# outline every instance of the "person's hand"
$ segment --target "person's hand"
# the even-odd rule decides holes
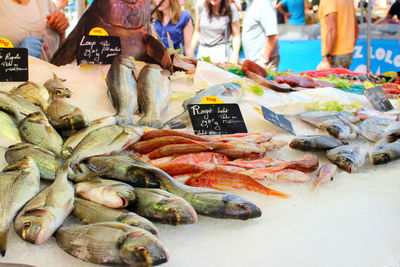
[[[42,57],[41,56],[42,48],[42,44],[44,40],[45,39],[40,38],[36,36],[29,36],[24,39],[20,45],[19,48],[27,48],[28,50],[28,55],[38,58]]]
[[[330,69],[331,67],[331,65],[329,61],[323,60],[318,64],[317,69],[318,70],[323,70]]]
[[[59,34],[61,34],[65,32],[65,30],[69,27],[69,23],[64,13],[59,10],[57,10],[52,13],[52,14],[46,16],[47,20],[47,23],[48,27],[54,30]]]
[[[55,4],[58,9],[62,9],[66,7],[68,4],[68,0],[56,0],[55,3]]]
[[[284,16],[284,17],[286,21],[292,17],[292,14],[288,13],[287,12]]]

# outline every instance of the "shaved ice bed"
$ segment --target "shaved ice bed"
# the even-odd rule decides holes
[[[231,191],[251,201],[261,208],[263,213],[260,218],[246,221],[214,219],[199,215],[198,223],[190,225],[174,226],[155,223],[160,232],[161,240],[169,254],[169,261],[162,266],[180,267],[193,266],[358,266],[374,266],[395,267],[400,266],[400,201],[399,193],[400,183],[399,171],[400,161],[394,161],[384,165],[372,166],[367,162],[357,173],[349,174],[342,170],[338,171],[333,181],[322,184],[313,190],[310,182],[305,184],[262,184],[291,195],[291,199],[284,199],[241,190]],[[85,69],[71,65],[56,67],[30,57],[30,80],[41,85],[52,76],[52,72],[67,80],[66,84],[74,93],[70,101],[84,110],[91,120],[113,114],[114,110],[106,95],[107,88],[102,77],[108,70],[108,66],[95,66]],[[291,104],[295,102],[310,102],[323,99],[331,100],[339,99],[345,103],[359,102],[366,106],[371,106],[363,96],[350,94],[329,88],[285,94],[268,91],[259,98],[249,92],[245,92],[240,106],[250,132],[273,129],[278,133],[273,139],[290,140],[294,137],[263,120],[262,116],[253,109],[255,102],[282,113],[302,112],[302,106]],[[35,246],[24,241],[10,228],[7,252],[5,257],[0,259],[0,263],[23,263],[40,267],[57,266],[98,266],[72,257],[57,246],[54,237],[41,246]],[[171,88],[189,93],[194,88],[198,89],[202,82],[210,85],[235,79],[231,74],[216,70],[203,63],[195,76],[195,85],[190,84],[190,80],[179,74],[172,81]],[[267,156],[290,160],[300,160],[305,153],[285,147],[279,151],[268,152]],[[297,134],[326,134],[301,122],[292,121]],[[166,119],[180,113],[182,100],[174,99],[171,103]],[[0,83],[1,90],[7,91],[20,83]],[[70,216],[63,225],[80,224],[79,219]],[[6,164],[4,157],[5,149],[0,149],[0,163],[3,168]],[[328,162],[323,153],[317,153],[321,165]]]

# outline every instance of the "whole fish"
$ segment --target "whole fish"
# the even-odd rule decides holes
[[[44,179],[54,180],[56,176],[56,170],[60,168],[63,164],[63,160],[57,157],[56,157],[54,153],[44,148],[27,143],[19,143],[14,145],[13,145],[8,148],[5,154],[5,158],[8,163],[11,163],[21,159],[27,155],[34,159],[39,169],[40,173],[40,177]]]
[[[255,180],[259,180],[273,182],[287,182],[302,183],[307,182],[311,180],[311,176],[301,171],[292,169],[278,169],[273,167],[271,168],[262,168],[246,170],[239,173],[244,174],[250,177]]]
[[[197,214],[191,205],[185,200],[161,189],[136,188],[137,196],[138,194],[137,202],[129,208],[140,215],[149,219],[158,221],[164,223],[175,225],[196,223],[197,219]]]
[[[339,167],[345,170],[350,173],[357,171],[365,162],[368,154],[368,149],[366,144],[351,144],[349,145],[339,146],[328,151],[327,151],[326,155],[329,160],[334,163]]]
[[[76,132],[66,140],[65,141],[63,145],[62,151],[61,153],[63,157],[67,158],[71,156],[75,148],[86,135],[90,132],[94,130],[105,126],[114,125],[116,122],[116,118],[113,116],[109,117],[105,117],[92,121],[88,126],[83,129]]]
[[[0,253],[3,257],[6,252],[8,231],[14,218],[20,209],[39,192],[40,180],[38,167],[36,165],[35,161],[30,157],[24,157],[23,159],[7,166],[0,174]]]
[[[343,145],[348,143],[333,137],[324,135],[312,135],[314,136],[300,135],[302,136],[297,136],[289,143],[289,147],[293,149],[296,149],[304,151],[320,151],[327,150]]]
[[[143,133],[143,129],[141,127],[125,126],[111,125],[109,126],[105,126],[94,130],[88,133],[75,148],[73,154],[70,156],[71,164],[73,164],[76,169],[78,163],[84,159],[94,156],[101,155],[105,155],[117,152],[120,152],[135,142],[138,141]]]
[[[43,109],[41,110],[46,110],[49,104],[48,105],[49,96],[49,92],[35,83],[30,81],[27,81],[12,89],[9,91],[13,94],[18,95],[24,98],[33,104],[41,107]]]
[[[337,166],[333,164],[328,163],[321,166],[317,178],[313,183],[313,187],[315,188],[316,187],[323,182],[329,180],[333,180],[333,176],[335,175],[337,170]]]
[[[56,129],[60,131],[78,130],[83,128],[87,126],[88,119],[81,109],[77,107],[66,102],[63,97],[61,97],[56,94],[50,93],[52,101],[47,110],[46,109],[46,114],[51,125]]]
[[[113,208],[123,208],[135,202],[137,198],[135,188],[127,184],[121,182],[110,180],[98,178],[92,178],[92,179],[75,184],[75,190],[76,194],[86,199],[108,207]]]
[[[396,123],[396,121],[390,119],[378,118],[369,118],[364,120],[357,126],[359,126],[360,132],[363,136],[369,140],[374,142],[378,142],[385,134],[384,132],[387,127],[391,125]]]
[[[126,155],[122,156],[118,155],[111,156],[100,156],[92,157],[88,159],[87,166],[97,175],[101,177],[109,178],[119,180],[127,183],[133,186],[138,187],[159,187],[159,185],[152,173],[149,172],[140,167],[139,168],[141,161],[139,162],[136,157],[131,157]]]
[[[198,214],[204,215],[217,218],[223,218],[240,219],[245,220],[262,216],[261,215],[261,210],[252,203],[238,196],[231,194],[211,189],[192,187],[187,186],[177,181],[165,172],[137,158],[138,166],[152,173],[160,184],[161,188],[177,196],[181,197],[191,204]],[[131,157],[135,157],[132,154]]]
[[[240,99],[241,95],[241,88],[240,84],[236,83],[222,83],[224,84],[219,84],[197,92],[197,94],[191,98],[187,99],[182,105],[184,110],[181,114],[171,119],[164,124],[164,127],[171,128],[171,129],[178,128],[184,128],[189,120],[189,114],[187,110],[189,104],[200,104],[203,98],[207,96],[214,96],[219,98],[224,103],[236,103]]]
[[[375,145],[372,149],[370,153],[370,159],[371,163],[375,165],[387,163],[387,162],[391,161],[400,157],[400,139],[398,139],[394,137],[389,136],[382,139],[377,143]]]
[[[10,93],[2,91],[0,91],[0,110],[1,110],[8,113],[12,115],[17,122],[18,123],[19,123],[27,116],[32,113],[39,112],[43,112],[40,107],[37,106],[33,104],[27,100],[17,95],[14,95]]]
[[[38,245],[45,243],[53,234],[71,212],[74,205],[74,186],[67,180],[68,172],[68,163],[58,169],[56,178],[52,184],[43,190],[34,198],[26,204],[24,208],[18,214],[14,222],[14,228],[17,234],[23,239],[28,242]]]
[[[375,109],[371,108],[366,108],[362,107],[364,108],[359,108],[356,112],[357,117],[358,117],[362,120],[364,120],[368,118],[382,118],[389,119],[397,121],[399,120],[400,112],[397,110],[395,110],[387,112],[380,112]]]
[[[44,86],[49,92],[50,93],[69,98],[72,94],[71,90],[69,90],[63,83],[67,80],[58,77],[54,72],[53,74],[53,78],[48,80],[44,83]]]
[[[131,116],[138,111],[139,107],[138,102],[137,81],[137,75],[133,57],[127,57],[120,55],[115,57],[111,66],[107,74],[106,81],[108,89],[108,95],[113,105],[117,112],[115,116],[118,124],[132,124],[132,120]]]
[[[132,226],[141,228],[146,230],[157,236],[160,234],[154,224],[145,218],[140,216],[135,213],[122,209],[115,209],[103,206],[91,201],[87,200],[77,197],[75,200],[75,206],[73,210],[73,214],[82,220],[82,222],[86,224],[90,224],[102,222],[117,222],[126,224]]]
[[[147,126],[158,129],[162,127],[162,113],[165,112],[171,93],[169,82],[169,77],[170,73],[167,71],[163,71],[161,67],[155,64],[147,64],[141,71],[138,77],[138,99],[141,112],[145,112],[143,116],[137,123],[138,125]]]
[[[15,144],[22,141],[21,140],[19,134],[18,126],[15,120],[10,116],[6,113],[2,111],[0,111],[0,126],[1,124],[0,133],[0,146],[5,147]]]
[[[399,137],[400,137],[400,122],[396,122],[392,124],[387,126],[384,130],[384,136]]]
[[[44,114],[40,112],[36,112],[29,115],[24,119],[20,122],[19,129],[20,135],[23,140],[32,144],[42,147],[51,151],[60,156],[61,152],[63,141],[61,137],[53,127],[52,127]]]
[[[57,232],[56,237],[57,245],[70,254],[82,260],[99,264],[125,265],[132,266],[151,266],[161,264],[168,260],[168,255],[160,241],[151,233],[143,229],[116,222],[104,222],[85,225],[66,227],[61,227]]]
[[[267,195],[276,196],[284,198],[289,198],[289,195],[280,192],[267,187],[257,182],[249,176],[241,173],[232,173],[228,171],[222,170],[209,170],[194,175],[185,182],[186,185],[198,187],[202,187],[213,188],[218,190],[241,189],[243,188],[249,191],[258,192]]]

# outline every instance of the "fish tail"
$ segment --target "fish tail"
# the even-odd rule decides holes
[[[264,187],[263,192],[264,193],[268,195],[275,196],[283,198],[290,198],[291,196],[282,192],[266,187]]]
[[[3,231],[5,232],[0,232],[0,252],[2,257],[4,257],[6,252],[7,245],[7,241],[8,231]]]

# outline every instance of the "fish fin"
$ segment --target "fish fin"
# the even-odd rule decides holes
[[[6,252],[7,246],[7,242],[8,230],[7,230],[3,232],[0,232],[0,253],[2,257],[4,257]]]
[[[268,195],[275,196],[282,198],[290,198],[291,196],[282,192],[269,188],[268,189]]]
[[[44,209],[36,208],[32,209],[31,209],[24,212],[23,216],[41,216],[48,212]]]
[[[126,132],[124,128],[123,131],[113,139],[110,143],[110,145],[114,144],[114,143],[119,141],[120,139],[125,137],[129,135],[130,134]]]

